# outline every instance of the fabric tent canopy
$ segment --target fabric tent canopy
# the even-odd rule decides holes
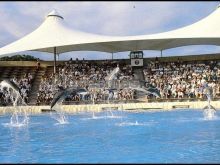
[[[97,51],[113,53],[118,52],[140,50],[163,50],[182,46],[193,45],[220,45],[220,8],[219,6],[215,11],[205,18],[191,25],[171,31],[160,33],[148,35],[128,36],[107,36],[95,34],[87,33],[71,29],[66,23],[61,15],[55,10],[48,14],[44,22],[35,30],[29,34],[18,40],[1,48],[0,49],[0,58],[9,54],[25,51],[38,51],[45,52],[54,53],[54,72],[56,72],[56,54],[73,51]]]
[[[107,36],[88,33],[77,31],[72,29],[68,27],[62,16],[59,15],[55,10],[48,14],[45,20],[36,30],[20,39],[4,47],[0,48],[0,56],[13,53],[24,51],[38,51],[54,53],[54,47],[56,47],[56,53],[62,53],[72,51],[97,51],[114,53],[117,52],[137,50],[163,50],[182,46],[191,45],[220,45],[220,6],[215,11],[205,18],[193,24],[179,29],[161,33],[148,35],[130,36],[124,36],[120,37],[114,36]]]

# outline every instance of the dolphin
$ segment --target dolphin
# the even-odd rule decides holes
[[[109,81],[113,80],[113,78],[117,76],[120,70],[121,69],[117,66],[109,75],[105,77],[106,82],[107,81]]]
[[[82,88],[81,88],[77,90],[77,94],[85,95],[90,93],[86,90],[87,89]]]
[[[63,101],[66,97],[68,95],[71,93],[77,94],[76,93],[76,88],[75,87],[73,88],[74,87],[71,88],[63,89],[59,91],[55,94],[51,103],[50,108],[52,109],[56,103],[59,103]]]
[[[86,90],[82,88],[70,87],[69,88],[62,90],[56,93],[51,103],[50,108],[51,109],[53,108],[56,103],[60,103],[70,94],[75,94],[73,95],[79,94],[86,91]]]
[[[86,95],[87,95],[91,94],[85,89],[83,88],[79,88],[81,89],[77,90],[77,94],[82,95],[82,99],[84,100]]]
[[[148,88],[146,88],[146,90],[157,97],[161,97],[160,91],[156,88],[150,87]]]
[[[160,92],[159,93],[158,89],[154,88],[149,87],[151,88],[145,88],[141,87],[143,88],[137,87],[139,88],[133,88],[131,89],[136,89],[134,90],[142,92],[148,95],[152,94],[157,97],[161,97]]]
[[[213,109],[216,113],[217,110],[211,105],[210,104],[210,109]],[[208,105],[204,107],[203,110],[209,109],[209,106]]]
[[[17,84],[16,84],[12,81],[11,81],[8,79],[3,79],[5,80],[1,81],[0,85],[4,87],[12,88],[13,90],[17,92],[20,97],[21,97],[21,93],[19,88]]]

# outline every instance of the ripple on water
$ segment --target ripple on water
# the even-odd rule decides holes
[[[3,123],[2,125],[6,127],[23,127],[29,125],[26,123]]]
[[[117,123],[114,125],[121,126],[151,126],[157,123],[158,122],[140,122],[136,121],[134,122],[125,122]]]
[[[14,128],[10,123],[10,116],[5,116],[0,118],[1,125],[0,130],[1,134],[0,139],[0,163],[8,162],[17,163],[25,161],[28,163],[53,163],[57,162],[62,163],[95,163],[99,162],[114,163],[142,163],[146,162],[153,163],[176,163],[180,162],[191,163],[198,163],[203,162],[218,163],[220,160],[219,154],[220,138],[220,134],[219,130],[220,122],[218,117],[210,121],[204,119],[202,111],[171,111],[167,113],[163,112],[149,113],[135,113],[123,112],[112,115],[119,116],[119,118],[111,119],[111,114],[101,113],[97,113],[93,116],[89,111],[87,114],[73,115],[67,115],[70,124],[66,125],[58,124],[60,123],[53,119],[47,114],[36,116],[32,116],[27,128],[20,125]],[[127,119],[120,119],[121,116]],[[106,115],[110,116],[107,120]],[[57,122],[57,126],[53,125]]]

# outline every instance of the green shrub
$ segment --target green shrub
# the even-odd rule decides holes
[[[13,55],[15,56],[8,57],[8,56],[0,58],[0,61],[35,61],[38,59],[30,55]]]

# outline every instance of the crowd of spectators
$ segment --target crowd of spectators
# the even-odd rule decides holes
[[[214,61],[200,61],[182,62],[179,60],[176,62],[161,62],[157,59],[149,63],[144,70],[145,80],[160,90],[161,98],[168,99],[177,98],[179,99],[184,98],[188,98],[188,99],[192,98],[201,99],[206,98],[204,84],[207,84],[212,94],[212,98],[217,98],[220,94],[220,86],[219,82],[220,78],[220,66],[218,62]]]
[[[117,100],[128,99],[133,99],[133,90],[129,89],[120,89],[113,91],[107,90],[108,86],[108,83],[105,78],[116,68],[118,63],[114,61],[104,61],[100,63],[93,63],[85,61],[74,61],[70,60],[65,62],[64,65],[59,65],[55,76],[53,73],[43,76],[41,82],[39,89],[37,103],[38,105],[43,103],[45,104],[49,104],[57,91],[71,87],[80,87],[85,89],[88,93],[85,98],[79,94],[71,96],[73,97],[66,100],[73,101],[79,101],[84,100],[97,101],[113,99]],[[118,86],[124,81],[129,81],[133,79],[132,73],[131,66],[124,63],[119,64],[120,69],[120,73],[119,73],[114,81],[114,86]]]
[[[131,66],[123,62],[109,61],[89,62],[84,60],[80,61],[78,60],[74,61],[72,60],[67,61],[62,65],[57,65],[57,73],[46,74],[42,77],[37,96],[37,105],[46,104],[50,104],[54,96],[59,91],[71,87],[79,87],[85,89],[86,92],[74,95],[70,95],[66,99],[66,101],[88,101],[93,102],[117,100],[131,100],[136,99],[136,92],[134,89],[122,85],[134,80],[134,77]],[[165,62],[159,61],[157,57],[156,59],[150,62],[144,67],[143,71],[146,82],[157,88],[160,91],[161,99],[206,99],[206,91],[203,84],[207,84],[211,91],[212,98],[220,97],[220,86],[219,82],[220,78],[220,64],[215,61],[187,61]],[[28,96],[31,86],[34,77],[29,73],[24,75],[21,79],[12,78],[11,81],[18,85],[22,98],[28,103]],[[0,105],[8,105],[12,103],[12,91],[9,90],[0,86]],[[113,87],[109,88],[109,83],[106,78],[118,65],[120,70],[113,82]],[[155,96],[149,95],[148,98],[155,99]]]

